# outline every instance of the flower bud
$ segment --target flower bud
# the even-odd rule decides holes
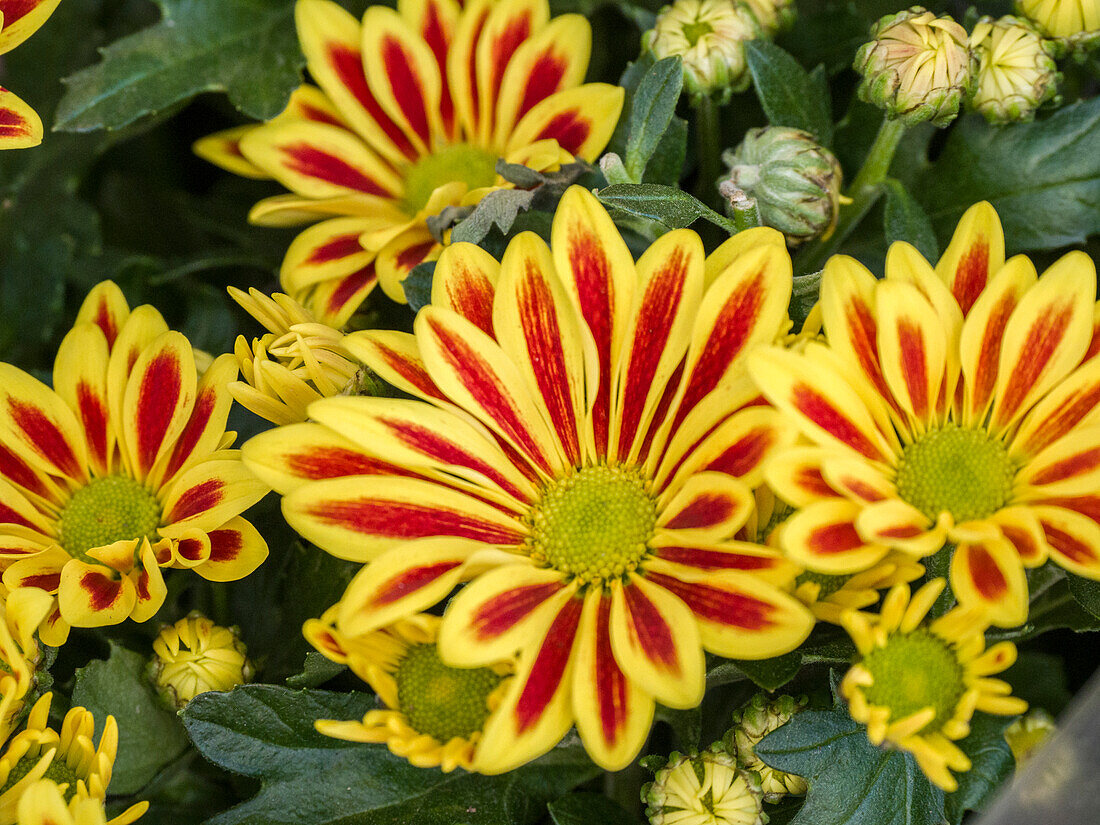
[[[985,17],[975,26],[970,41],[977,60],[977,75],[970,106],[993,124],[1032,120],[1038,107],[1055,96],[1059,74],[1052,55],[1053,48],[1025,21],[1012,17],[1003,17],[997,21]]]
[[[650,825],[705,823],[709,825],[765,825],[768,819],[763,810],[759,775],[739,768],[735,759],[722,743],[716,743],[702,753],[685,755],[677,752],[672,753],[664,767],[657,770],[654,781],[643,787],[641,797],[647,805],[646,812]],[[649,757],[642,762],[652,762],[654,757]]]
[[[751,12],[744,6],[728,0],[678,0],[660,11],[654,27],[643,36],[643,48],[651,52],[657,60],[679,55],[683,62],[684,88],[693,99],[711,96],[724,104],[733,92],[744,91],[750,80],[743,43],[758,36],[759,28]]]
[[[796,14],[794,0],[740,0],[752,14],[764,34],[770,36],[789,27],[794,21]]]
[[[225,691],[251,680],[253,673],[252,665],[247,658],[245,645],[239,640],[236,630],[219,626],[196,611],[172,625],[165,626],[153,643],[154,656],[150,664],[150,675],[164,700],[177,708],[185,707],[196,695],[212,690]]]
[[[1016,5],[1018,13],[1034,22],[1042,33],[1055,40],[1058,51],[1086,50],[1095,46],[1100,40],[1100,0],[1017,0]]]
[[[765,127],[750,130],[737,148],[723,153],[723,160],[729,167],[728,177],[720,184],[720,189],[731,190],[726,183],[755,199],[762,223],[783,232],[789,243],[797,244],[826,233],[835,225],[839,209],[842,172],[839,162],[831,152],[816,143],[810,133],[787,127]]]
[[[765,801],[774,802],[787,795],[801,796],[807,792],[807,783],[802,777],[771,768],[755,755],[754,748],[766,736],[788,722],[793,715],[803,709],[807,703],[805,697],[798,699],[786,695],[780,696],[769,702],[763,693],[755,695],[747,706],[732,717],[734,726],[726,735],[725,740],[729,749],[736,752],[738,764],[743,768],[758,773],[761,779],[761,787]]]
[[[957,116],[960,104],[972,81],[972,57],[964,28],[948,16],[938,17],[918,6],[908,10],[881,18],[872,29],[872,40],[860,47],[853,66],[864,77],[857,91],[861,99],[886,110],[888,116],[910,126],[928,120],[939,126],[945,126]]]
[[[1056,732],[1055,722],[1044,710],[1033,710],[1016,720],[1005,729],[1004,736],[1011,750],[1018,770],[1028,761],[1050,736]]]

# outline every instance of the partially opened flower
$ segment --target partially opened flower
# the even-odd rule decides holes
[[[1051,53],[1054,49],[1026,21],[1011,17],[983,18],[975,26],[970,40],[978,62],[975,87],[968,104],[994,124],[1033,120],[1038,107],[1055,97],[1060,76]]]
[[[419,767],[438,767],[446,773],[458,767],[474,771],[476,749],[491,711],[500,704],[504,679],[514,671],[506,661],[485,667],[455,668],[442,662],[437,644],[440,618],[421,613],[364,634],[350,635],[341,632],[337,617],[342,612],[339,605],[328,610],[322,619],[306,622],[304,636],[326,657],[345,664],[374,690],[385,709],[369,711],[360,721],[318,720],[315,728],[325,735],[352,741],[386,743],[390,751]]]
[[[909,583],[921,577],[926,569],[905,553],[895,551],[863,572],[844,574],[827,574],[804,570],[795,578],[794,595],[811,609],[816,619],[834,624],[839,624],[842,613],[849,609],[862,609],[876,605],[881,597],[881,592],[899,583]]]
[[[673,707],[694,707],[704,694],[704,650],[740,659],[772,657],[798,646],[812,627],[810,612],[776,585],[789,583],[793,572],[773,549],[732,539],[751,513],[764,457],[794,437],[748,382],[743,367],[745,353],[783,331],[793,278],[782,235],[766,228],[739,234],[705,260],[700,237],[685,229],[665,234],[635,263],[609,216],[590,193],[576,186],[566,192],[555,216],[550,246],[530,232],[513,239],[500,263],[470,243],[447,248],[434,274],[432,303],[417,315],[415,333],[362,332],[349,335],[347,345],[370,369],[417,399],[325,398],[309,408],[313,421],[260,434],[245,445],[246,462],[284,494],[283,511],[296,531],[337,556],[370,563],[341,600],[338,622],[346,634],[364,633],[441,601],[463,578],[473,580],[451,601],[440,628],[440,652],[450,666],[482,667],[519,652],[517,674],[485,729],[474,767],[484,772],[504,772],[550,749],[575,722],[588,751],[601,766],[617,770],[630,762],[646,738],[657,701]]]
[[[33,790],[41,779],[55,783],[65,802],[70,804],[70,815],[94,802],[102,812],[118,748],[118,728],[113,716],[107,716],[98,744],[93,741],[95,722],[92,714],[83,707],[72,707],[65,715],[60,732],[47,727],[52,694],[46,694],[36,703],[29,716],[26,728],[9,741],[0,759],[0,825],[16,825],[18,815],[28,808],[32,811],[47,801],[39,799],[32,803],[22,803],[23,796],[29,792],[36,796],[43,792]],[[137,820],[148,808],[149,802],[138,802],[110,821],[107,825],[127,825]],[[85,825],[89,814],[85,813],[77,825]]]
[[[642,801],[647,804],[646,813],[650,825],[766,825],[768,818],[764,811],[759,775],[738,767],[737,758],[718,743],[701,753],[685,754],[673,752],[664,767],[657,771],[654,781],[642,788]]]
[[[266,125],[214,135],[195,146],[198,153],[234,172],[275,178],[294,193],[259,203],[250,217],[259,223],[282,224],[322,221],[301,233],[289,249],[281,273],[283,288],[324,322],[342,326],[378,281],[389,298],[405,301],[401,281],[417,263],[437,258],[442,248],[425,221],[449,206],[476,203],[487,193],[507,184],[494,170],[498,159],[548,171],[576,157],[594,162],[615,128],[623,102],[623,89],[605,84],[583,84],[590,51],[591,30],[583,16],[568,14],[550,20],[547,0],[472,0],[462,7],[448,0],[401,0],[396,11],[382,5],[369,6],[361,24],[331,0],[298,0],[296,11],[299,38],[312,76],[322,91],[307,86],[292,100],[289,110]]]
[[[1078,46],[1090,48],[1100,39],[1100,0],[1015,0],[1018,13],[1030,19],[1048,36],[1057,40],[1061,46],[1072,48]]]
[[[109,280],[92,289],[55,359],[52,389],[12,365],[0,363],[0,558],[4,585],[11,590],[33,586],[55,596],[55,603],[41,630],[43,642],[57,646],[67,638],[69,626],[93,627],[151,618],[166,598],[162,567],[188,568],[213,581],[237,580],[254,570],[268,554],[263,537],[239,515],[268,490],[245,469],[225,427],[231,401],[225,385],[237,375],[232,356],[221,356],[199,378],[190,344],[182,334],[169,330],[160,314],[149,305],[131,311],[118,287]]]
[[[943,579],[932,580],[911,597],[908,585],[898,585],[891,590],[878,617],[850,610],[842,619],[862,658],[843,677],[839,690],[848,701],[852,718],[866,725],[868,737],[875,746],[885,742],[913,754],[922,770],[934,784],[951,793],[958,785],[951,772],[969,771],[972,762],[953,742],[968,736],[974,711],[1015,716],[1028,708],[1025,701],[1009,695],[1012,688],[1005,682],[987,677],[1007,669],[1016,659],[1016,650],[1012,642],[1001,642],[986,650],[983,634],[987,626],[973,609],[959,607],[925,625],[924,618],[946,585]]]
[[[47,21],[61,0],[0,0],[0,55],[7,53],[22,43],[39,29]],[[43,126],[40,118],[34,109],[9,90],[0,86],[0,150],[32,147],[42,142]]]
[[[153,657],[150,663],[150,675],[161,694],[175,707],[182,708],[198,695],[210,691],[227,691],[252,679],[253,667],[247,656],[247,651],[235,629],[220,626],[196,612],[162,629],[153,643]]]
[[[47,593],[34,588],[22,588],[10,594],[3,594],[3,605],[0,609],[0,741],[6,740],[14,728],[16,719],[22,714],[30,691],[34,684],[35,674],[41,655],[35,633],[50,611],[54,603]]]
[[[785,522],[779,539],[794,561],[818,573],[847,574],[868,570],[893,548],[919,558],[954,544],[950,583],[960,602],[983,606],[994,624],[1011,627],[1024,621],[1029,607],[1025,570],[1049,559],[1077,575],[1100,580],[1100,497],[1096,489],[1100,436],[1093,412],[1100,394],[1100,359],[1093,358],[1096,276],[1093,263],[1083,252],[1069,252],[1040,276],[1023,255],[1004,261],[1004,241],[997,214],[984,202],[965,213],[950,245],[935,270],[907,243],[894,243],[887,256],[885,280],[877,280],[855,260],[840,255],[827,262],[820,297],[828,345],[811,343],[800,353],[772,349],[750,357],[750,369],[767,397],[791,416],[814,446],[798,446],[777,457],[768,470],[769,482],[779,496],[800,509]]]

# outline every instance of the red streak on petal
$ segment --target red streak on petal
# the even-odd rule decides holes
[[[369,264],[355,272],[345,276],[330,296],[327,303],[328,312],[337,313],[359,293],[372,287],[376,280],[375,269],[375,263],[373,259]]]
[[[1037,503],[1053,505],[1078,512],[1100,523],[1100,494],[1088,494],[1087,495],[1046,499]]]
[[[951,286],[952,292],[961,307],[964,316],[966,316],[987,284],[989,261],[989,247],[987,239],[981,238],[975,240],[960,260]]]
[[[884,529],[878,531],[878,535],[884,538],[899,539],[907,539],[916,537],[926,532],[921,527],[913,525],[903,525]]]
[[[114,581],[104,574],[94,571],[88,571],[81,576],[80,585],[87,594],[89,607],[94,611],[102,611],[112,606],[120,597],[122,593],[122,583]]]
[[[478,119],[480,103],[480,93],[477,81],[477,45],[480,41],[491,8],[490,4],[485,4],[477,21],[473,26],[473,33],[469,43],[468,66],[467,70],[468,74],[469,91],[471,98],[471,113],[476,124]],[[495,101],[495,95],[490,101],[490,107]]]
[[[572,652],[574,639],[581,614],[583,602],[578,599],[569,599],[552,623],[536,656],[524,687],[517,701],[515,712],[517,733],[522,734],[535,724],[558,691]]]
[[[376,341],[375,346],[376,350],[390,368],[394,370],[397,374],[424,395],[436,399],[446,400],[444,396],[436,386],[424,368],[422,362],[417,359],[410,358],[400,351],[394,350]]]
[[[142,569],[137,578],[136,585],[138,600],[143,602],[148,601],[151,597],[149,586],[150,577],[147,570]]]
[[[95,313],[94,323],[101,328],[107,340],[109,350],[113,348],[119,330],[114,316],[111,312],[108,303],[105,299],[101,299]]]
[[[615,660],[610,640],[610,599],[605,597],[600,600],[595,626],[595,673],[597,678],[595,683],[601,732],[608,747],[613,747],[625,728],[630,709],[627,679]]]
[[[1049,363],[1059,345],[1064,339],[1066,329],[1073,315],[1073,301],[1070,297],[1058,307],[1048,306],[1038,317],[1027,332],[1024,344],[1020,349],[1017,362],[1004,388],[999,407],[999,420],[1003,422],[1011,418],[1016,412]]]
[[[872,311],[862,299],[853,296],[849,304],[845,315],[847,336],[853,348],[862,370],[869,377],[878,393],[883,398],[897,411],[897,405],[882,373],[877,350],[877,324]]]
[[[217,389],[213,387],[206,387],[198,397],[188,421],[183,431],[177,440],[167,467],[164,479],[171,479],[185,462],[189,459],[207,427],[215,409],[217,397]]]
[[[332,43],[329,47],[329,62],[346,88],[350,91],[385,134],[403,154],[410,158],[416,157],[417,153],[408,139],[401,130],[386,114],[370,91],[366,81],[360,50]]]
[[[658,666],[663,670],[677,676],[682,674],[683,668],[678,656],[673,634],[665,618],[657,607],[638,587],[627,584],[623,588],[624,597],[630,633],[637,646],[650,662]]]
[[[452,308],[488,335],[495,338],[492,319],[492,303],[495,292],[495,288],[487,276],[480,270],[460,265],[456,266],[455,279],[447,293]]]
[[[776,565],[777,559],[765,556],[757,556],[732,552],[726,552],[688,547],[663,547],[653,551],[656,556],[665,560],[704,570],[728,569],[749,570],[757,570],[770,569]]]
[[[758,631],[775,623],[770,619],[775,608],[770,604],[747,595],[698,583],[687,583],[666,575],[647,572],[647,578],[675,595],[685,602],[695,615],[705,620],[728,626]]]
[[[1047,484],[1071,478],[1094,469],[1100,465],[1100,447],[1095,447],[1049,465],[1034,476],[1031,483],[1038,485]]]
[[[794,405],[802,414],[840,441],[868,458],[881,461],[884,457],[880,451],[852,421],[832,404],[830,400],[809,385],[799,382],[793,387]]]
[[[407,539],[434,536],[457,536],[490,544],[513,546],[520,544],[523,538],[518,529],[514,530],[455,511],[439,509],[430,505],[374,498],[361,498],[352,500],[323,502],[313,506],[307,513],[323,522],[366,534],[401,539]]]
[[[1027,450],[1033,454],[1067,433],[1097,407],[1100,403],[1100,381],[1091,385],[1083,387],[1071,396],[1067,397],[1043,422],[1027,440]]]
[[[1017,296],[1011,293],[1005,293],[990,312],[983,333],[978,359],[972,379],[974,406],[975,411],[984,409],[992,395],[996,381],[998,368],[1003,341],[1003,333],[1009,317],[1018,303]]]
[[[137,432],[137,456],[141,470],[148,470],[154,463],[183,394],[181,365],[175,352],[167,351],[158,354],[150,361],[141,377],[135,413],[135,428]]]
[[[397,103],[413,130],[426,144],[429,140],[430,132],[424,91],[420,84],[416,63],[405,50],[399,40],[392,36],[385,36],[381,45],[382,58],[386,69],[386,78],[390,85]]]
[[[1007,525],[1000,525],[1001,532],[1009,542],[1013,544],[1020,557],[1025,560],[1029,560],[1040,557],[1041,549],[1031,533],[1025,530]]]
[[[807,544],[812,552],[825,555],[849,551],[861,547],[864,543],[851,522],[838,523],[822,525],[814,529],[807,538]]]
[[[1043,529],[1047,540],[1051,547],[1062,553],[1076,563],[1084,565],[1096,564],[1097,559],[1092,547],[1071,534],[1049,524],[1043,523]]]
[[[495,103],[498,96],[501,82],[509,61],[516,50],[530,35],[531,27],[530,13],[525,10],[522,16],[511,20],[504,29],[499,32],[491,46],[491,65],[489,79],[488,100]]]
[[[597,454],[604,455],[607,447],[609,421],[611,328],[616,300],[609,259],[598,237],[589,232],[586,226],[576,222],[569,234],[569,255],[577,288],[581,312],[594,337],[598,356],[600,381],[593,410],[593,423]]]
[[[969,550],[968,557],[968,565],[971,580],[982,597],[991,601],[999,599],[1008,592],[1008,584],[1004,575],[989,552],[983,547],[979,545],[972,545]]]
[[[321,264],[358,254],[364,251],[359,239],[359,233],[335,236],[315,248],[303,263],[315,265]]]
[[[10,108],[4,107],[0,109],[0,137],[10,138],[27,136],[32,133],[31,125],[21,114]]]
[[[0,475],[12,481],[17,485],[41,495],[46,493],[46,488],[38,476],[24,461],[9,450],[2,444],[0,444]]]
[[[178,499],[171,512],[166,518],[170,523],[180,521],[211,509],[223,500],[225,484],[221,479],[209,479],[183,492]]]
[[[576,110],[571,110],[555,115],[539,134],[535,140],[550,139],[556,140],[561,147],[574,155],[578,155],[592,130],[592,120]]]
[[[1092,338],[1091,337],[1090,343],[1082,362],[1090,360],[1100,351],[1100,325],[1094,323]]]
[[[30,443],[29,446],[41,456],[50,462],[67,477],[77,479],[82,478],[84,474],[70,445],[56,423],[52,420],[39,408],[9,396],[8,402],[9,412],[16,427],[23,432]]]
[[[534,61],[530,69],[524,91],[524,95],[517,113],[517,121],[539,102],[560,90],[561,83],[567,67],[566,61],[554,55],[553,47],[550,47]]]
[[[743,435],[739,440],[728,447],[717,457],[706,465],[704,469],[722,472],[737,477],[742,477],[756,468],[760,463],[768,449],[775,442],[775,432],[769,428],[758,428]]]
[[[391,578],[379,586],[371,601],[372,606],[379,607],[391,604],[430,584],[443,575],[458,567],[462,564],[461,560],[443,562],[411,568]]]
[[[314,448],[298,453],[284,454],[283,460],[289,472],[298,477],[315,480],[360,475],[399,475],[412,476],[412,473],[402,468],[351,450],[331,447],[327,448]]]
[[[193,562],[199,560],[204,555],[204,547],[202,542],[197,539],[184,539],[179,541],[177,547],[179,555],[188,560]]]
[[[880,493],[871,485],[857,478],[848,477],[839,479],[839,483],[844,487],[846,491],[858,497],[866,502],[871,503],[884,500],[885,496]]]
[[[642,463],[648,455],[652,443],[660,427],[666,419],[682,377],[685,361],[681,360],[666,382],[664,391],[657,405],[653,416],[647,429],[642,443],[638,461]],[[673,471],[678,470],[684,459],[681,457]],[[685,451],[684,458],[690,453]]]
[[[328,112],[317,107],[307,104],[302,104],[300,110],[303,117],[308,120],[336,126],[343,128],[344,124],[337,118]]]
[[[562,588],[560,581],[550,583],[519,586],[500,594],[481,604],[473,614],[470,621],[471,627],[477,638],[482,641],[495,638],[509,630]]]
[[[806,491],[816,496],[825,497],[836,497],[837,493],[833,489],[825,480],[821,473],[819,468],[813,467],[800,468],[796,475],[795,482]]]
[[[665,526],[670,529],[694,529],[712,527],[721,523],[730,517],[736,509],[736,504],[724,495],[711,493],[699,495],[669,521]]]
[[[395,261],[396,268],[403,271],[409,271],[424,261],[435,244],[434,239],[426,242],[408,247],[397,254]]]
[[[44,0],[3,0],[0,4],[0,10],[3,14],[3,23],[5,28],[11,28],[16,22],[36,8]]]
[[[389,197],[390,193],[362,171],[344,160],[323,150],[305,143],[295,143],[279,147],[289,167],[300,174],[327,182],[334,185],[374,195]]]
[[[35,587],[46,591],[49,593],[54,593],[58,590],[60,581],[60,572],[52,573],[34,574],[21,577],[20,582],[20,587]]]
[[[898,339],[903,377],[913,408],[914,415],[923,420],[929,413],[928,378],[928,367],[923,336],[919,326],[905,319],[899,319],[898,328]]]
[[[80,381],[76,387],[77,405],[80,416],[85,432],[88,446],[100,465],[106,465],[107,459],[107,414],[102,400],[95,390],[84,381]]]
[[[235,560],[240,554],[243,549],[244,543],[243,535],[239,530],[227,529],[209,531],[208,536],[211,543],[210,562],[225,563]]]
[[[429,0],[426,4],[426,13],[421,28],[421,35],[435,56],[443,82],[440,109],[445,131],[451,134],[454,117],[454,107],[447,78],[447,57],[450,40],[450,36],[439,13],[439,4],[434,0]]]

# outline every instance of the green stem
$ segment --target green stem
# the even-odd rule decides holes
[[[732,215],[738,232],[744,231],[751,228],[759,227],[761,224],[758,208],[755,199],[750,198],[743,202],[743,207],[735,204],[732,210]]]
[[[900,120],[893,120],[886,118],[883,122],[863,164],[847,193],[852,202],[841,208],[839,219],[834,231],[828,239],[820,240],[804,250],[798,259],[796,272],[809,273],[819,271],[829,257],[842,244],[875,204],[882,193],[882,184],[886,178],[901,138],[906,128]]]
[[[696,197],[711,208],[720,207],[716,187],[719,174],[720,147],[719,110],[713,99],[708,96],[703,96],[696,107],[696,129],[698,153],[698,173],[696,185]]]

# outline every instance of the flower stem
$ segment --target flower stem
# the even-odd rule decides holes
[[[713,208],[719,206],[716,187],[719,170],[720,141],[719,120],[719,112],[714,100],[707,96],[702,96],[696,108],[696,128],[698,155],[698,172],[696,184],[696,197],[705,204]]]
[[[808,273],[819,271],[832,253],[842,244],[875,204],[882,193],[882,184],[886,178],[899,143],[906,127],[901,121],[887,118],[883,122],[862,166],[847,193],[852,202],[841,208],[840,216],[834,231],[827,239],[823,239],[806,248],[798,257],[796,272]]]

